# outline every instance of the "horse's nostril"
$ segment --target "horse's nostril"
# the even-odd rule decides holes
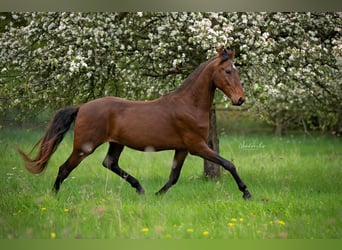
[[[240,97],[237,104],[240,105],[242,105],[244,103],[245,99],[242,97]]]

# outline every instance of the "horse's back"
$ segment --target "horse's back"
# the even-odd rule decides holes
[[[111,141],[140,150],[144,150],[148,147],[152,147],[158,150],[171,149],[183,146],[182,139],[175,125],[173,111],[174,107],[159,99],[152,101],[130,101],[122,98],[114,97],[105,97],[91,101],[80,106],[79,112],[75,122],[75,140],[86,141],[94,140],[96,144],[100,144],[106,141]]]

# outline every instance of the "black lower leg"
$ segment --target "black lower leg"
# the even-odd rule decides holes
[[[132,176],[123,170],[116,164],[115,166],[115,163],[113,167],[111,167],[111,170],[127,181],[132,187],[136,189],[137,193],[142,194],[144,194],[144,190],[143,188],[137,179]]]
[[[222,166],[227,170],[230,172],[237,184],[240,191],[243,192],[243,197],[244,199],[248,199],[252,197],[248,190],[246,185],[241,179],[239,176],[233,163],[222,158],[221,159],[223,163]]]
[[[168,182],[155,194],[158,195],[159,195],[167,192],[169,188],[176,184],[179,178],[182,167],[185,159],[188,153],[188,151],[182,151],[176,150],[175,153]]]
[[[62,183],[60,179],[60,178],[57,177],[57,178],[54,184],[53,189],[54,193],[57,194],[60,188],[60,184]]]
[[[68,170],[68,162],[65,162],[59,169],[58,174],[55,181],[53,188],[53,191],[57,194],[60,188],[60,186],[62,183],[68,176],[72,170]]]
[[[180,170],[173,171],[173,169],[170,175],[169,180],[159,191],[154,194],[159,195],[166,193],[169,189],[171,187],[177,182],[179,177],[180,171]]]
[[[58,174],[55,181],[53,189],[55,192],[56,193],[58,192],[61,184],[78,165],[86,156],[87,155],[80,155],[77,150],[74,149],[72,153],[68,159],[59,169]]]
[[[144,190],[137,179],[132,176],[120,168],[118,164],[119,158],[124,147],[122,145],[111,142],[110,143],[110,144],[107,155],[103,162],[103,166],[109,169],[131,184],[132,187],[136,189],[136,191],[140,194],[144,194]]]

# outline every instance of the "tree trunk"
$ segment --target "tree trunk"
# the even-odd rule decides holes
[[[219,153],[219,141],[217,131],[216,121],[216,117],[215,104],[213,104],[210,114],[210,127],[209,132],[208,143],[209,147],[215,151],[215,152]],[[204,174],[209,178],[217,178],[221,176],[221,166],[206,160],[204,160]]]
[[[276,115],[274,128],[274,132],[275,136],[282,136],[284,132],[284,127],[282,119],[282,114],[278,112]]]

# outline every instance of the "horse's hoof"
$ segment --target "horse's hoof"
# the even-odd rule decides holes
[[[246,199],[251,199],[252,197],[252,196],[247,189],[245,192],[244,190],[243,199],[248,200]]]
[[[136,192],[140,195],[144,195],[145,193],[144,189],[142,187],[141,189],[137,189]]]

